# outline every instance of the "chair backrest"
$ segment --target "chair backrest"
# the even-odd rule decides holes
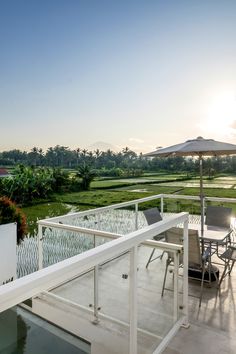
[[[166,242],[170,243],[179,244],[183,244],[183,228],[173,227],[166,231]]]
[[[200,244],[199,235],[197,230],[193,230],[189,229],[188,232],[188,236],[189,236],[188,240],[189,252],[188,254],[189,258],[189,267],[193,267],[193,268],[202,266],[202,258]]]
[[[208,206],[206,210],[206,215],[205,224],[209,226],[215,226],[227,228],[230,228],[232,212],[232,208],[223,207],[219,206]]]
[[[231,259],[232,261],[236,261],[236,251],[235,247],[232,247],[231,250]]]
[[[188,253],[189,259],[189,266],[194,267],[198,266],[197,267],[201,266],[202,262],[200,247],[200,244],[198,232],[199,231],[190,229],[188,231],[189,255]],[[170,243],[178,244],[182,244],[183,242],[183,228],[174,227],[166,231],[166,241]],[[173,254],[170,252],[168,252],[168,257],[173,258]],[[182,257],[180,257],[180,263],[182,263]]]
[[[171,228],[165,232],[165,236],[166,242],[176,244],[183,244],[183,230],[182,228],[174,227],[172,228]],[[169,259],[173,260],[173,253],[168,251],[167,253]],[[181,254],[179,261],[181,265],[182,262],[183,264],[183,259]]]
[[[158,222],[162,220],[162,217],[157,207],[153,207],[155,208],[151,208],[143,211],[145,217],[147,221],[148,225],[150,225],[154,223]]]

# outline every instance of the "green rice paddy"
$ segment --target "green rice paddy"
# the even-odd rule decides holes
[[[153,176],[126,179],[108,179],[93,182],[90,191],[67,193],[54,195],[51,201],[47,203],[43,203],[23,208],[26,215],[30,233],[33,234],[37,227],[36,220],[65,214],[69,212],[78,211],[101,207],[146,197],[153,195],[162,194],[188,195],[199,196],[199,179],[196,178],[182,181],[173,181],[174,177],[179,179],[181,175],[157,175],[156,184],[153,180]],[[204,179],[204,195],[209,197],[236,198],[236,176],[222,176],[210,180]],[[193,214],[201,212],[199,202],[195,202],[187,200],[175,199],[165,201],[165,211],[174,212],[187,211]],[[154,206],[160,206],[158,201],[150,201],[139,206],[143,209]],[[236,205],[227,203],[232,207],[236,214]],[[150,182],[147,181],[148,177],[151,178]],[[160,180],[166,181],[160,184]]]

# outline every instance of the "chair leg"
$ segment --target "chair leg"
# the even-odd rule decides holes
[[[160,257],[161,261],[164,255],[165,251],[163,251]]]
[[[170,261],[168,258],[166,261],[166,265],[164,277],[163,283],[161,296],[163,297],[164,293],[165,286],[167,273],[168,267],[170,263]]]
[[[219,285],[219,277],[218,279],[217,274],[213,266],[212,268],[211,268],[214,275],[215,280]]]
[[[153,248],[152,252],[150,256],[146,265],[146,268],[148,268],[148,265],[153,261],[159,258],[160,258],[161,261],[164,255],[165,251],[163,251],[161,255],[159,255],[155,258],[153,260],[154,251],[155,253],[156,248]]]
[[[203,264],[202,276],[201,281],[200,296],[199,303],[199,307],[201,307],[201,306],[203,291],[204,278],[205,274],[205,264]]]
[[[153,248],[153,249],[150,256],[146,265],[146,268],[148,268],[149,263],[150,263],[155,251],[155,248]]]
[[[232,264],[229,271],[229,275],[230,275],[232,270],[235,263],[235,259],[233,262],[232,260]]]
[[[219,283],[218,287],[219,285],[219,289],[220,288],[222,281],[226,274],[226,272],[229,267],[230,260],[229,259],[227,263],[226,261],[225,267],[220,279]],[[232,269],[233,263],[229,271],[229,275]]]

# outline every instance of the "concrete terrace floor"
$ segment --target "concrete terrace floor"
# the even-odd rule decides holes
[[[81,336],[92,343],[97,349],[91,354],[128,354],[128,327],[122,324],[128,322],[129,310],[129,258],[127,254],[99,267],[99,299],[100,313],[116,318],[119,322],[117,324],[101,317],[100,323],[96,326],[90,322],[93,318],[91,313],[85,312],[66,304],[61,305],[59,300],[45,296],[35,301],[35,312],[63,327],[67,323],[67,329]],[[236,324],[236,267],[231,276],[227,277],[222,283],[220,292],[214,287],[204,286],[202,305],[199,309],[200,281],[189,281],[189,322],[191,326],[187,329],[181,328],[165,350],[165,354],[214,354],[219,353],[236,354],[236,340],[235,336]],[[161,292],[164,273],[166,256],[151,263],[146,270],[145,265],[151,251],[150,247],[140,246],[139,250],[138,279],[138,320],[139,326],[143,331],[138,333],[139,354],[145,354],[152,353],[162,337],[167,333],[173,323],[173,292],[166,290],[162,299]],[[93,295],[93,272],[89,272],[52,290],[52,294],[71,301],[91,310],[94,302]],[[168,274],[166,287],[172,288],[172,275]],[[123,274],[128,274],[128,279],[123,278]],[[179,298],[180,306],[182,301],[181,293]],[[60,314],[55,312],[57,307]],[[154,335],[147,335],[149,331]],[[45,307],[46,302],[49,307]]]
[[[213,290],[205,287],[203,297],[201,308],[199,308],[196,299],[190,296],[189,299],[189,320],[190,326],[188,330],[181,328],[175,337],[170,343],[164,354],[214,354],[218,353],[225,354],[236,354],[236,338],[235,334],[236,328],[236,267],[232,272],[231,277],[227,276],[222,282],[220,291],[214,296]]]

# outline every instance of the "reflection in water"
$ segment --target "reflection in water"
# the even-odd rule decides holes
[[[54,354],[52,353],[61,354],[86,354],[90,353],[90,344],[81,340],[78,338],[64,331],[20,308],[14,308],[0,313],[0,354]]]
[[[17,315],[17,354],[23,354],[25,353],[25,349],[27,338],[27,332],[30,328],[30,326],[27,327],[27,326],[22,316],[21,315]]]

